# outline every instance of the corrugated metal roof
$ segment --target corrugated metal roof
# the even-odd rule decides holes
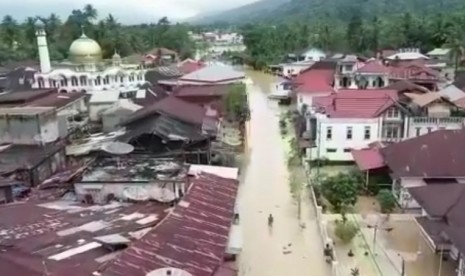
[[[102,276],[119,276],[123,275],[140,276],[146,276],[148,272],[161,268],[170,267],[182,269],[196,276],[212,276],[216,269],[221,266],[228,242],[228,237],[234,214],[234,209],[238,187],[238,181],[219,177],[208,174],[202,174],[198,177],[193,179],[191,186],[181,202],[175,208],[160,224],[140,240],[136,242],[102,272]]]
[[[205,82],[220,82],[230,80],[241,79],[245,79],[245,73],[236,70],[229,66],[224,66],[215,65],[211,66],[208,66],[193,72],[186,75],[182,76],[180,80],[184,81]]]

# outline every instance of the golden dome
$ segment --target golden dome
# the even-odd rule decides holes
[[[69,49],[69,58],[72,62],[81,64],[82,63],[93,63],[98,62],[102,60],[102,51],[100,45],[94,40],[89,38],[83,33],[81,37],[72,42]]]

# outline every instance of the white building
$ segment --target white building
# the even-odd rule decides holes
[[[299,60],[310,61],[318,61],[322,60],[326,58],[326,54],[322,50],[315,48],[310,48],[306,50],[300,55]]]
[[[70,45],[69,52],[69,62],[64,62],[60,63],[55,66],[51,65],[46,36],[43,26],[39,26],[36,33],[39,53],[40,65],[40,72],[36,73],[34,79],[33,88],[58,88],[60,92],[86,92],[92,90],[105,90],[125,88],[134,88],[145,83],[145,71],[136,65],[124,65],[121,58],[116,52],[108,65],[102,58],[102,51],[100,45],[94,40],[87,37],[84,33]]]
[[[317,97],[313,99],[313,106],[309,112],[311,114],[307,124],[307,129],[310,133],[310,137],[314,137],[314,147],[307,150],[307,157],[311,160],[324,160],[344,162],[353,160],[351,150],[366,148],[371,143],[382,140],[384,136],[395,137],[391,130],[388,134],[385,124],[386,117],[400,116],[400,114],[392,112],[392,108],[395,108],[395,91],[385,90],[373,91],[362,93],[357,90],[355,91],[345,90],[332,95],[321,97]]]

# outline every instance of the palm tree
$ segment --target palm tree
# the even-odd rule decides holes
[[[454,61],[454,72],[456,76],[458,69],[460,63],[465,56],[465,32],[461,29],[461,25],[457,24],[453,24],[448,30],[446,38],[446,42],[445,47],[450,48]]]
[[[83,13],[87,21],[90,22],[96,19],[98,15],[98,13],[96,9],[90,4],[87,4],[83,9]]]
[[[5,15],[3,19],[1,25],[1,26],[3,30],[5,43],[11,48],[13,47],[18,37],[18,34],[19,30],[18,25],[16,21],[12,16],[8,15]]]

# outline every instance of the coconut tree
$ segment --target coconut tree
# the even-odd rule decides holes
[[[454,73],[456,74],[461,61],[465,55],[465,33],[462,28],[461,24],[454,24],[448,28],[446,39],[446,43],[445,46],[450,49],[454,60]]]

